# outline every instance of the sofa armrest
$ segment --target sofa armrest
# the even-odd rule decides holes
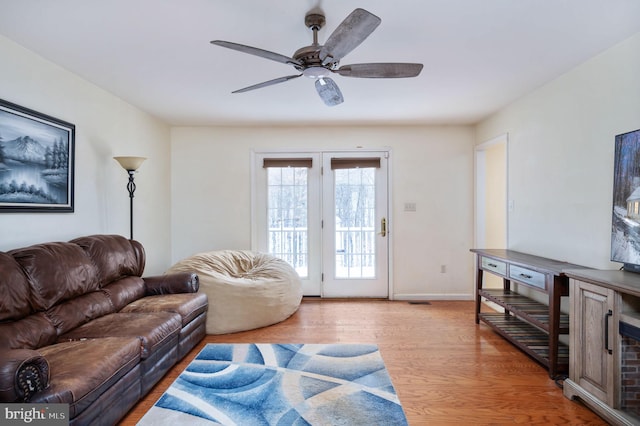
[[[28,349],[0,349],[0,401],[5,402],[24,402],[29,401],[34,394],[45,389],[49,386],[49,363],[41,354],[36,351]]]
[[[146,295],[176,294],[177,293],[194,293],[198,291],[199,287],[199,278],[197,274],[188,272],[178,272],[180,273],[175,273],[158,276],[143,277],[146,289]]]

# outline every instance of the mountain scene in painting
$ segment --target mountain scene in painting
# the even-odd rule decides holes
[[[14,204],[67,204],[69,195],[69,134],[66,130],[11,113],[7,111],[0,110],[0,203]]]

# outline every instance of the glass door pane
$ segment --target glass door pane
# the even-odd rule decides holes
[[[334,171],[334,189],[336,228],[335,233],[336,254],[335,259],[335,278],[374,278],[376,273],[375,267],[376,261],[375,232],[375,168],[357,168],[355,169],[339,169]]]
[[[268,203],[267,207],[268,217],[268,252],[286,261],[293,266],[302,279],[308,277],[309,248],[308,233],[308,198],[307,193],[308,167],[269,167],[267,173]]]

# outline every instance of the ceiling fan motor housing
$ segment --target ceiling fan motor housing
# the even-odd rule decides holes
[[[319,53],[322,46],[318,45],[313,45],[309,46],[306,46],[299,49],[294,53],[293,58],[302,65],[296,68],[306,76],[316,78],[320,76],[327,76],[331,74],[331,70],[337,66],[338,62],[333,62],[323,65],[322,61],[319,56]],[[319,73],[321,75],[315,75]]]

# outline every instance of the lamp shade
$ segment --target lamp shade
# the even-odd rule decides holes
[[[134,171],[138,169],[146,158],[147,157],[124,156],[116,156],[118,157],[113,157],[125,170],[130,171]]]

